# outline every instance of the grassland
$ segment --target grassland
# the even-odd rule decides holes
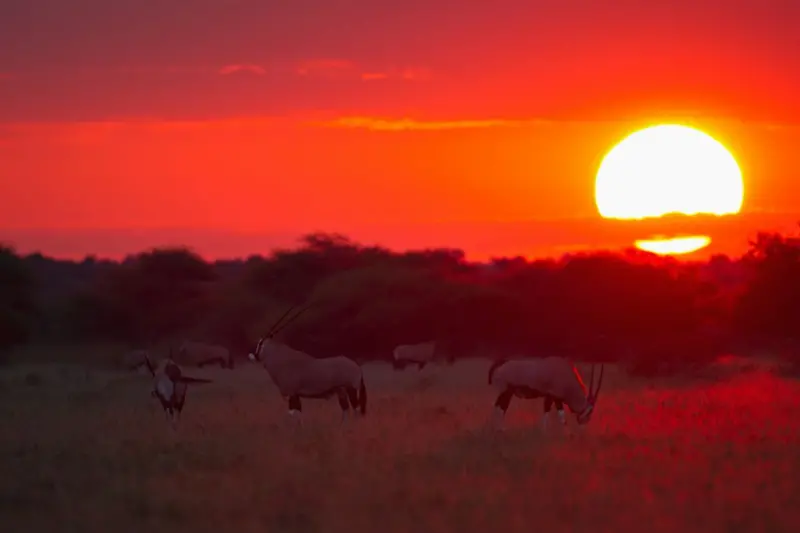
[[[512,402],[504,432],[485,430],[495,396],[486,384],[487,361],[475,360],[399,374],[382,364],[366,365],[369,398],[368,417],[340,426],[337,402],[305,402],[305,427],[297,428],[287,421],[286,408],[262,368],[246,365],[231,371],[202,369],[192,374],[213,377],[216,382],[191,389],[179,431],[171,432],[156,401],[149,396],[149,379],[143,375],[126,375],[91,367],[39,362],[0,368],[0,528],[10,532],[282,532],[521,532],[632,531],[662,532],[799,531],[800,522],[800,383],[758,366],[723,365],[704,379],[649,382],[633,380],[611,368],[593,421],[583,432],[574,426],[543,435],[539,425],[541,402]]]

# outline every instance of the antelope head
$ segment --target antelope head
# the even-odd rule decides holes
[[[312,306],[309,304],[300,309],[289,317],[291,312],[295,309],[294,305],[290,306],[278,320],[271,326],[266,335],[260,338],[254,351],[248,355],[249,360],[258,362],[262,361],[262,353],[265,346],[269,346],[273,341],[274,336],[298,318],[302,314]]]

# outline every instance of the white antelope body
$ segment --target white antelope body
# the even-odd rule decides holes
[[[233,360],[228,348],[221,346],[187,340],[181,345],[176,359],[180,364],[201,367],[213,364],[218,364],[223,368],[233,369]]]
[[[512,397],[528,399],[544,398],[544,417],[543,422],[546,426],[551,407],[555,402],[561,423],[565,424],[564,404],[575,414],[578,424],[582,425],[588,423],[594,410],[602,382],[604,368],[601,364],[598,382],[594,390],[592,386],[594,381],[594,364],[592,368],[589,391],[585,386],[579,372],[572,363],[561,357],[521,359],[495,362],[490,368],[488,374],[488,382],[500,391],[495,403],[495,415],[498,421],[504,417]]]
[[[433,360],[436,350],[436,344],[434,340],[429,342],[421,343],[410,345],[399,345],[393,351],[393,365],[395,369],[401,369],[410,364],[416,364],[421,371],[425,366]]]
[[[185,404],[187,391],[189,383],[210,383],[212,380],[184,376],[180,368],[171,357],[162,360],[155,366],[146,355],[145,362],[153,378],[153,387],[151,395],[159,400],[164,411],[173,427],[176,425]]]
[[[361,367],[352,359],[342,356],[326,358],[316,358],[274,340],[273,336],[301,314],[303,309],[279,327],[280,322],[287,316],[292,307],[273,326],[268,334],[259,340],[254,352],[249,355],[250,359],[261,363],[275,384],[283,398],[288,399],[289,413],[293,416],[300,415],[302,411],[301,398],[314,399],[325,399],[337,395],[342,412],[342,421],[346,418],[350,406],[355,411],[359,410],[362,415],[366,414],[367,395]]]

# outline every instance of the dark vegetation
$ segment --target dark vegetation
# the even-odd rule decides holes
[[[777,234],[760,233],[742,258],[716,256],[707,262],[683,262],[639,252],[576,254],[553,260],[497,259],[487,263],[469,263],[460,250],[438,249],[397,253],[377,247],[364,247],[339,235],[314,234],[304,237],[297,249],[278,249],[270,255],[209,263],[187,249],[155,249],[115,262],[90,257],[78,263],[36,255],[20,256],[11,248],[0,248],[0,354],[27,343],[62,344],[113,342],[140,348],[191,339],[226,345],[241,359],[273,320],[290,304],[315,303],[302,317],[282,334],[284,341],[317,356],[345,354],[360,360],[390,359],[394,345],[437,340],[449,357],[560,354],[587,360],[619,361],[638,374],[697,366],[724,352],[746,355],[760,350],[792,355],[800,312],[800,241]]]

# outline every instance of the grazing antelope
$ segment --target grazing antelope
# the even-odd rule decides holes
[[[194,366],[201,367],[214,364],[219,364],[221,368],[226,368],[233,369],[233,359],[229,350],[225,346],[214,345],[186,340],[181,346],[178,352],[177,362],[185,366]]]
[[[316,358],[274,340],[275,335],[299,317],[308,307],[303,308],[288,319],[284,320],[294,308],[292,305],[259,341],[253,353],[249,354],[249,359],[262,363],[284,399],[288,400],[289,415],[298,419],[302,411],[301,398],[312,399],[325,399],[337,395],[342,412],[342,423],[346,418],[350,406],[355,413],[358,408],[362,416],[366,413],[367,395],[361,367],[351,359],[343,356],[324,358]]]
[[[399,345],[393,351],[393,365],[396,370],[404,369],[408,364],[416,364],[421,371],[425,366],[433,360],[436,350],[436,344],[434,340],[429,342],[421,343],[410,345]]]
[[[561,357],[538,358],[509,360],[501,360],[492,364],[488,372],[488,382],[500,391],[495,403],[495,424],[499,425],[504,417],[513,396],[526,399],[544,398],[544,409],[543,426],[547,428],[547,422],[551,407],[555,403],[561,424],[566,424],[564,404],[575,414],[579,426],[588,423],[593,413],[602,384],[604,366],[601,364],[598,382],[593,389],[595,365],[592,365],[589,390],[587,391],[580,374],[573,364]]]
[[[175,427],[184,406],[189,383],[211,383],[211,380],[184,376],[180,368],[171,357],[172,353],[170,349],[170,357],[161,361],[155,366],[146,355],[145,362],[153,378],[153,388],[151,395],[159,400],[164,411],[173,428]]]
[[[125,354],[122,364],[125,370],[130,371],[134,371],[146,365],[146,360],[149,355],[148,350],[142,349],[133,350]]]

